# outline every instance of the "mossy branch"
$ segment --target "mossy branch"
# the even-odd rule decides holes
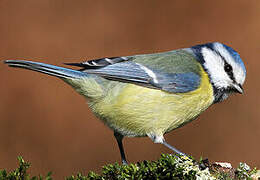
[[[260,176],[259,175],[260,172],[255,169],[251,169],[249,166],[244,163],[240,163],[239,167],[235,169],[224,165],[220,163],[211,164],[206,160],[200,160],[200,162],[196,162],[193,158],[191,158],[184,156],[177,156],[165,154],[162,154],[161,158],[156,161],[147,161],[139,162],[135,164],[124,165],[120,165],[117,163],[104,166],[101,174],[97,174],[91,171],[85,176],[80,173],[75,176],[71,176],[64,179],[69,180],[112,180],[117,179],[121,180],[130,179],[142,179],[146,180],[161,179],[167,179],[180,180],[178,179],[191,180],[196,179],[207,180],[222,179],[220,180],[241,179],[253,179],[257,180]],[[40,175],[31,177],[28,173],[28,169],[30,168],[30,163],[24,161],[22,157],[18,157],[19,167],[11,172],[7,172],[6,170],[0,170],[0,180],[53,180],[51,171],[45,176]]]

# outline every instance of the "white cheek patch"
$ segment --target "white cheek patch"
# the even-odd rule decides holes
[[[241,66],[237,63],[235,62],[233,57],[232,56],[224,46],[220,43],[214,43],[214,49],[220,53],[226,61],[226,62],[232,66],[233,70],[234,77],[236,82],[237,82],[242,85],[244,83],[245,79],[245,73]]]
[[[216,87],[221,88],[227,88],[232,82],[232,81],[224,70],[224,62],[221,57],[217,53],[206,47],[201,48],[201,52],[204,58],[205,62],[205,64],[204,65],[208,72],[212,81]]]

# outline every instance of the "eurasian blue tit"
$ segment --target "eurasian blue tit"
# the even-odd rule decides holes
[[[182,126],[196,118],[211,105],[225,100],[231,93],[243,93],[242,86],[245,80],[246,74],[246,69],[238,53],[230,47],[220,43],[215,42],[195,46],[188,48],[170,51],[161,53],[116,57],[97,59],[79,63],[66,63],[66,65],[76,66],[80,69],[75,70],[42,63],[22,60],[6,60],[5,63],[12,67],[23,68],[43,73],[60,78],[74,88],[77,92],[85,97],[88,101],[89,106],[96,116],[100,119],[110,128],[114,131],[114,135],[117,141],[121,155],[122,163],[127,163],[122,143],[123,137],[141,137],[148,136],[155,143],[161,143],[177,153],[183,154],[165,141],[164,134]]]

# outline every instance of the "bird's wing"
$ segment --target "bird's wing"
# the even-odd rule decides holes
[[[173,93],[180,93],[192,91],[196,89],[200,84],[200,71],[198,63],[193,55],[186,51],[182,50],[180,51],[172,51],[164,53],[141,55],[122,57],[105,58],[93,60],[88,61],[80,63],[66,63],[67,65],[71,65],[81,67],[81,71],[91,74],[94,74],[102,77],[106,79],[122,82],[131,83],[150,88],[158,89]]]

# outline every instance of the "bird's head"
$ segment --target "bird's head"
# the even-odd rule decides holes
[[[246,70],[243,62],[239,55],[235,50],[230,47],[220,43],[216,42],[201,45],[193,46],[191,49],[196,56],[203,67],[208,74],[214,90],[215,103],[220,102],[224,100],[232,93],[243,93],[243,89],[242,86],[245,80],[246,74]]]

